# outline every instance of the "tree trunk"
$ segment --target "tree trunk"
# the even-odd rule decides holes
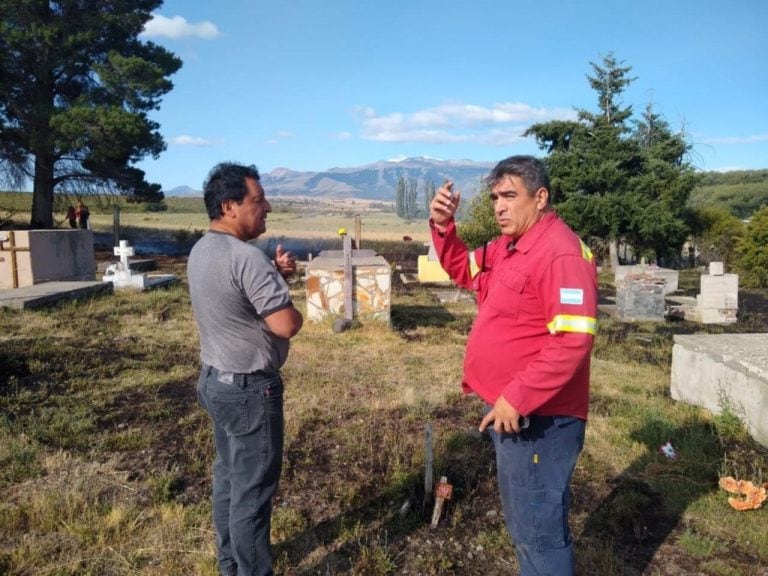
[[[614,270],[618,268],[619,264],[618,251],[618,242],[617,238],[609,238],[609,255],[610,267]]]
[[[32,207],[31,223],[31,228],[36,229],[49,229],[54,228],[53,221],[53,198],[54,176],[54,156],[52,151],[44,151],[35,155],[35,170]]]

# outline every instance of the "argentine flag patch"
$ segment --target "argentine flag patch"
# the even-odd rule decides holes
[[[564,288],[560,288],[560,304],[583,305],[583,289]]]

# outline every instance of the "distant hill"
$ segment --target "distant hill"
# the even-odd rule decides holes
[[[203,192],[192,188],[185,185],[175,187],[168,191],[164,191],[164,195],[168,197],[203,197]]]
[[[300,172],[285,168],[277,168],[266,174],[261,174],[261,181],[268,194],[274,196],[292,196],[340,198],[353,198],[388,201],[394,201],[398,179],[402,176],[407,180],[417,179],[420,192],[428,181],[433,181],[438,188],[445,180],[453,180],[456,188],[468,197],[481,189],[481,179],[488,174],[494,164],[464,160],[437,160],[420,157],[397,161],[382,161],[358,167],[334,168],[320,172]],[[179,186],[165,192],[165,196],[203,196],[201,192],[186,186]]]

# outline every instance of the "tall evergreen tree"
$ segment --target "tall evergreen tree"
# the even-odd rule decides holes
[[[406,185],[406,195],[405,218],[411,220],[417,218],[417,214],[418,210],[417,206],[418,180],[415,178],[410,178]]]
[[[163,3],[159,0],[0,0],[0,178],[17,186],[28,179],[33,181],[32,227],[52,228],[54,191],[85,193],[99,189],[126,194],[131,198],[161,200],[160,186],[146,182],[144,172],[132,165],[148,155],[156,157],[166,148],[157,124],[147,114],[159,107],[161,97],[173,88],[168,77],[180,68],[181,61],[164,48],[138,38],[153,11]]]
[[[692,168],[684,160],[689,148],[682,134],[673,134],[664,120],[649,107],[639,122],[632,125],[632,105],[623,105],[622,94],[635,78],[628,75],[632,67],[624,66],[610,54],[599,64],[591,63],[595,75],[587,77],[597,96],[597,108],[595,112],[579,109],[577,121],[554,121],[532,125],[527,131],[548,154],[547,163],[550,171],[553,199],[562,217],[583,237],[593,236],[608,240],[612,266],[618,263],[617,244],[620,238],[631,242],[637,253],[652,253],[657,256],[663,256],[679,248],[684,241],[687,231],[682,211],[688,195],[695,184]]]
[[[436,194],[436,185],[434,181],[430,180],[425,182],[424,187],[424,207],[425,211],[424,213],[428,215],[430,210],[430,205]]]
[[[406,181],[403,175],[398,177],[395,194],[395,202],[396,214],[401,218],[406,218]]]

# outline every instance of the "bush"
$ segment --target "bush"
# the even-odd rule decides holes
[[[737,248],[738,254],[735,267],[740,276],[740,284],[745,287],[752,288],[768,288],[768,206],[764,206],[754,215],[747,227],[746,232],[739,242]]]

